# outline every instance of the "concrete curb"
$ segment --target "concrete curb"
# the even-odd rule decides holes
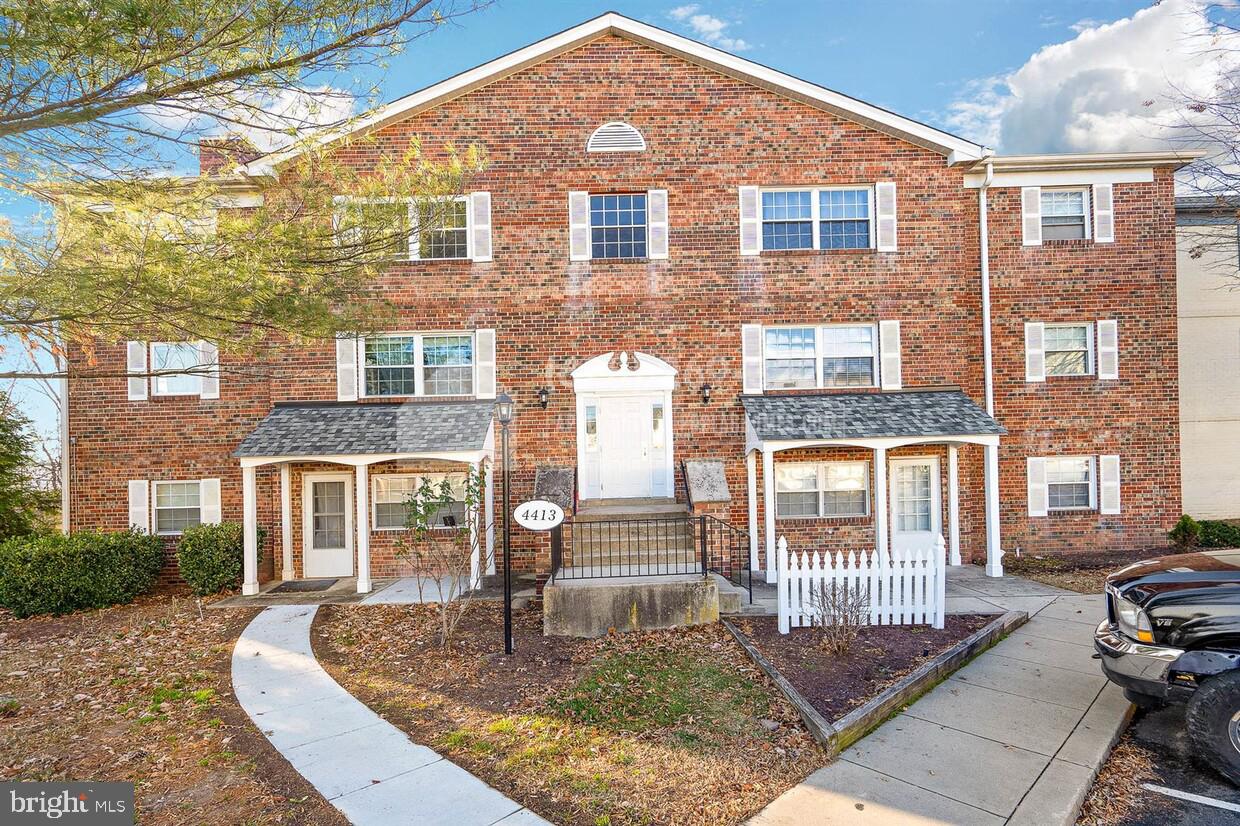
[[[907,705],[1028,620],[1028,615],[1022,611],[1010,611],[1000,616],[966,638],[922,665],[862,705],[834,721],[829,721],[808,702],[728,619],[722,619],[723,624],[767,677],[771,679],[797,711],[813,737],[833,757],[874,729],[900,707]]]

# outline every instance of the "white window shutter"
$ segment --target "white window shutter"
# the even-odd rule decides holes
[[[128,496],[129,526],[145,532],[151,532],[150,519],[150,486],[147,480],[128,480]]]
[[[1046,516],[1048,512],[1048,494],[1045,463],[1045,458],[1029,457],[1027,460],[1028,516]]]
[[[1093,233],[1095,242],[1109,243],[1114,241],[1114,220],[1113,187],[1112,183],[1099,183],[1093,185],[1093,198],[1094,210]]]
[[[476,398],[492,399],[496,397],[496,338],[494,329],[477,329],[475,333],[475,394]]]
[[[648,259],[665,259],[669,257],[668,238],[669,227],[668,206],[668,195],[667,190],[649,190],[647,194],[647,255]]]
[[[1042,245],[1042,240],[1041,192],[1039,187],[1024,187],[1021,191],[1023,245]]]
[[[902,388],[901,341],[900,324],[898,320],[879,321],[880,355],[880,372],[881,390],[894,390]]]
[[[336,339],[337,397],[339,401],[355,401],[358,397],[358,352],[359,340],[351,336],[341,336]]]
[[[590,198],[588,192],[575,191],[569,193],[569,224],[570,246],[570,260],[577,261],[591,260],[590,229]]]
[[[148,395],[147,358],[147,347],[145,342],[135,341],[128,341],[127,346],[127,371],[131,374],[138,373],[142,375],[130,375],[128,379],[128,399],[132,401],[146,400]]]
[[[220,479],[215,478],[211,479],[201,479],[200,484],[200,522],[204,524],[220,524],[222,517]]]
[[[1027,382],[1045,382],[1045,327],[1044,323],[1031,322],[1025,324],[1025,365]]]
[[[1117,514],[1121,513],[1120,500],[1120,461],[1118,455],[1100,455],[1099,460],[1099,510],[1101,514]]]
[[[876,247],[878,251],[895,251],[897,247],[897,225],[896,184],[892,182],[880,182],[875,185],[876,239]]]
[[[1096,323],[1097,333],[1097,370],[1099,379],[1110,380],[1118,379],[1118,341],[1117,322],[1113,320],[1101,320]]]
[[[761,250],[761,224],[759,188],[755,186],[743,186],[739,188],[740,229],[740,251],[742,255],[758,255]]]
[[[763,382],[763,355],[762,351],[763,339],[762,326],[758,324],[743,324],[741,328],[743,373],[742,378],[742,391],[746,394],[762,394],[764,389]]]
[[[219,399],[220,377],[218,348],[214,343],[203,340],[199,342],[199,364],[202,371],[199,378],[200,384],[200,397],[204,399]]]
[[[488,262],[492,260],[491,205],[491,197],[489,192],[475,192],[470,194],[469,203],[471,240],[472,244],[472,260],[476,262]]]

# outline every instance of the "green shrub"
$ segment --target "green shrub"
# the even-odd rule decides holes
[[[1200,545],[1205,548],[1240,548],[1240,526],[1227,522],[1212,520],[1204,520],[1200,521],[1201,531]]]
[[[110,533],[86,531],[66,536],[59,534],[34,535],[12,538],[0,544],[0,605],[23,617],[39,614],[62,614],[77,610],[98,608],[129,602],[152,587],[163,565],[164,553],[160,538],[132,530]]]
[[[1201,539],[1202,524],[1187,514],[1183,514],[1168,534],[1169,539],[1175,548],[1182,551],[1186,551],[1198,545]]]
[[[186,529],[179,542],[177,554],[180,573],[195,595],[204,596],[239,587],[243,576],[243,527],[240,523],[201,524]],[[265,532],[259,527],[258,534],[258,545],[260,552],[264,542]]]

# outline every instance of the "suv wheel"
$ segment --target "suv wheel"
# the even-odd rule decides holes
[[[1235,784],[1240,785],[1240,672],[1231,672],[1209,679],[1196,691],[1186,708],[1188,730],[1195,744],[1213,767]]]

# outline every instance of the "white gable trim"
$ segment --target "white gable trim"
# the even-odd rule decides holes
[[[577,47],[600,36],[616,34],[805,103],[941,153],[954,163],[980,159],[986,150],[982,146],[886,110],[667,31],[609,12],[392,102],[352,122],[347,128],[330,129],[311,137],[307,145],[317,147],[382,126],[394,120],[441,103]],[[242,167],[242,174],[253,176],[273,175],[277,167],[303,153],[309,146],[301,145],[256,159]]]

